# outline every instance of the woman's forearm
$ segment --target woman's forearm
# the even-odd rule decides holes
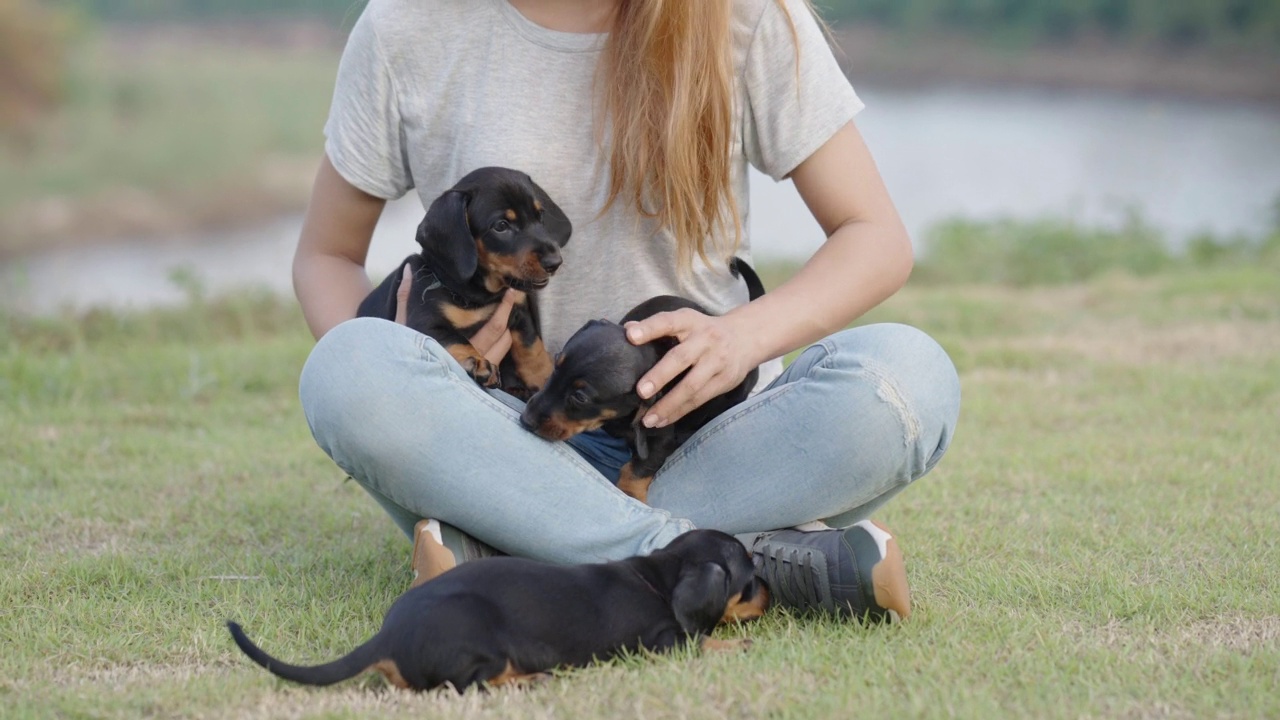
[[[838,331],[904,286],[914,263],[910,239],[857,127],[850,122],[790,174],[796,188],[829,238],[792,279],[760,299],[730,313],[740,330],[750,333],[749,358],[761,362],[777,357]]]
[[[372,288],[364,268],[344,257],[320,255],[300,256],[295,257],[293,268],[293,285],[307,324],[314,337],[318,339],[334,326],[355,316],[359,304]]]
[[[752,339],[752,360],[758,364],[814,342],[839,330],[892,295],[905,284],[913,264],[911,244],[901,222],[852,222],[838,228],[803,268],[788,281],[756,301],[733,310],[727,316],[749,332]]]
[[[355,317],[359,304],[372,288],[363,264],[376,226],[386,201],[360,191],[342,178],[326,156],[318,170],[293,263],[293,286],[309,328],[317,340],[336,324]]]

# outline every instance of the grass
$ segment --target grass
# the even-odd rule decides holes
[[[931,229],[923,243],[928,252],[913,276],[923,282],[971,283],[986,282],[1020,286],[1076,282],[1117,270],[1140,276],[1152,275],[1175,267],[1196,268],[1258,264],[1280,270],[1280,198],[1276,199],[1276,222],[1271,230],[1259,237],[1219,237],[1204,233],[1191,239],[1181,251],[1171,251],[1169,241],[1134,210],[1121,228],[1110,229],[1081,226],[1069,218],[1047,217],[1034,220],[1013,219],[982,221],[960,219],[944,222]]]
[[[1280,715],[1280,591],[1275,581],[1280,489],[1280,275],[1265,266],[1241,264],[1197,270],[1173,267],[1145,277],[1109,271],[1086,282],[1028,286],[914,283],[866,320],[916,323],[949,349],[961,372],[965,403],[952,451],[936,470],[885,508],[880,518],[899,532],[908,555],[917,613],[901,626],[873,628],[775,613],[740,632],[755,639],[752,651],[736,656],[633,658],[574,672],[533,691],[415,696],[387,689],[376,675],[321,691],[286,686],[252,665],[234,648],[221,622],[235,617],[266,647],[296,661],[329,660],[374,632],[387,605],[409,583],[408,545],[373,503],[314,446],[298,407],[295,379],[311,345],[295,307],[265,295],[194,301],[186,309],[41,320],[0,319],[0,585],[0,697],[9,717],[700,717],[1275,717]]]

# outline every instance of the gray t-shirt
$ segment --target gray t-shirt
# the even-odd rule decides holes
[[[504,0],[371,0],[352,30],[340,64],[331,111],[325,129],[327,154],[338,172],[355,187],[380,198],[395,199],[415,188],[425,207],[470,170],[495,164],[525,171],[547,191],[573,222],[573,234],[563,253],[564,264],[539,298],[544,339],[553,353],[589,318],[619,319],[630,307],[656,294],[687,296],[719,315],[746,301],[746,287],[723,267],[707,267],[696,259],[693,273],[678,272],[674,238],[622,201],[600,216],[607,194],[606,156],[594,138],[593,77],[605,35],[557,32],[534,24]],[[775,0],[734,0],[733,29],[736,82],[736,127],[733,136],[733,186],[745,231],[748,211],[747,162],[775,179],[782,179],[850,120],[863,106],[837,64],[818,24],[799,0],[785,0],[798,40],[799,73],[791,28]],[[762,369],[762,382],[772,379],[781,367],[775,362]],[[750,238],[745,236],[738,255],[750,261]],[[405,237],[406,254],[414,249],[413,238]]]

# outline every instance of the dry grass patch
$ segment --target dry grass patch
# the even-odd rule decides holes
[[[1131,319],[1109,322],[1087,321],[1061,332],[978,344],[978,346],[998,346],[1060,358],[1066,356],[1085,361],[1136,367],[1155,365],[1190,365],[1235,360],[1260,360],[1280,356],[1280,322],[1230,320],[1159,327],[1153,327]]]
[[[1247,617],[1237,616],[1221,616],[1192,621],[1184,625],[1171,624],[1159,626],[1141,625],[1114,619],[1097,626],[1089,626],[1080,621],[1072,621],[1065,624],[1062,631],[1065,636],[1099,647],[1131,653],[1156,653],[1169,658],[1179,658],[1190,652],[1205,652],[1220,651],[1242,655],[1247,655],[1263,651],[1275,651],[1280,640],[1280,616]]]

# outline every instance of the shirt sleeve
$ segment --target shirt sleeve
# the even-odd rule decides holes
[[[802,0],[785,0],[785,11],[773,0],[767,0],[746,55],[743,80],[747,101],[744,116],[744,147],[749,163],[777,181],[785,177],[850,121],[864,106],[837,62],[822,29]]]
[[[373,1],[364,11],[352,29],[340,61],[330,113],[324,128],[326,154],[339,174],[357,188],[374,196],[390,200],[402,197],[413,185],[401,121],[399,100],[390,70],[388,57],[380,43],[375,24],[379,4]]]

